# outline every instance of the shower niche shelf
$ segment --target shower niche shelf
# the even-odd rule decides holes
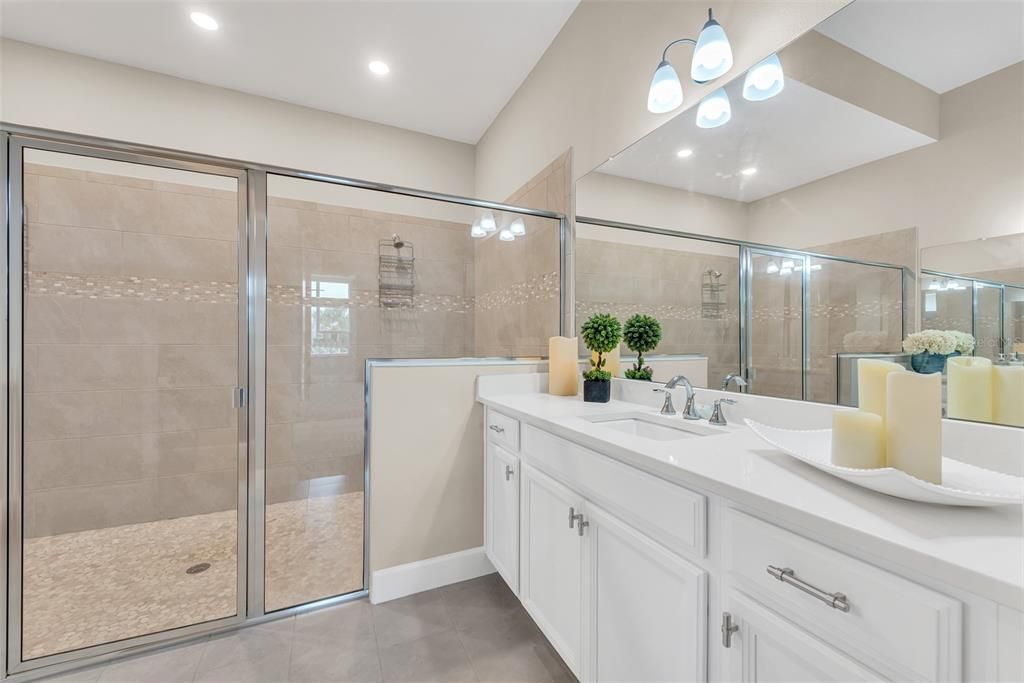
[[[415,259],[413,243],[403,240],[396,234],[390,239],[379,240],[379,270],[378,274],[379,286],[379,302],[381,308],[411,308],[414,304],[415,282]]]

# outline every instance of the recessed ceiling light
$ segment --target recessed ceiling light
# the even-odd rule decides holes
[[[693,155],[693,150],[688,148],[684,148],[677,151],[676,156],[679,158],[687,158]]]
[[[219,27],[218,22],[211,16],[201,12],[191,12],[190,17],[191,21],[202,29],[209,31],[216,31]]]
[[[740,173],[745,176],[751,176],[757,173],[757,168],[753,167],[749,167],[741,170]]]
[[[377,75],[387,75],[390,71],[389,65],[382,61],[374,60],[369,63],[368,67],[371,72]]]

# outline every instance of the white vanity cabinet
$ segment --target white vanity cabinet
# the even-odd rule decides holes
[[[488,558],[513,592],[518,593],[519,571],[519,537],[520,463],[518,457],[496,444],[489,443],[486,450],[485,475],[485,550]]]

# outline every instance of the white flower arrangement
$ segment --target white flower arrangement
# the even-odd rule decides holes
[[[915,354],[927,352],[940,355],[947,355],[957,352],[964,354],[969,354],[975,349],[975,338],[969,334],[957,331],[924,330],[907,336],[903,343],[904,351]]]

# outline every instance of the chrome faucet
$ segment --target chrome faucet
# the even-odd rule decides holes
[[[734,404],[738,403],[735,399],[722,398],[714,401],[712,415],[709,419],[709,424],[720,426],[725,426],[728,424],[721,407],[721,403]]]
[[[660,413],[666,415],[675,415],[676,411],[673,404],[670,390],[682,384],[686,391],[686,402],[683,411],[683,418],[689,420],[699,420],[700,418],[695,408],[695,391],[690,381],[684,375],[678,375],[673,377],[665,384],[664,388],[655,388],[654,392],[664,392],[666,397]]]
[[[721,387],[722,391],[727,391],[730,383],[734,383],[740,388],[741,392],[746,393],[746,388],[749,384],[742,376],[736,373],[729,373],[724,379]]]

